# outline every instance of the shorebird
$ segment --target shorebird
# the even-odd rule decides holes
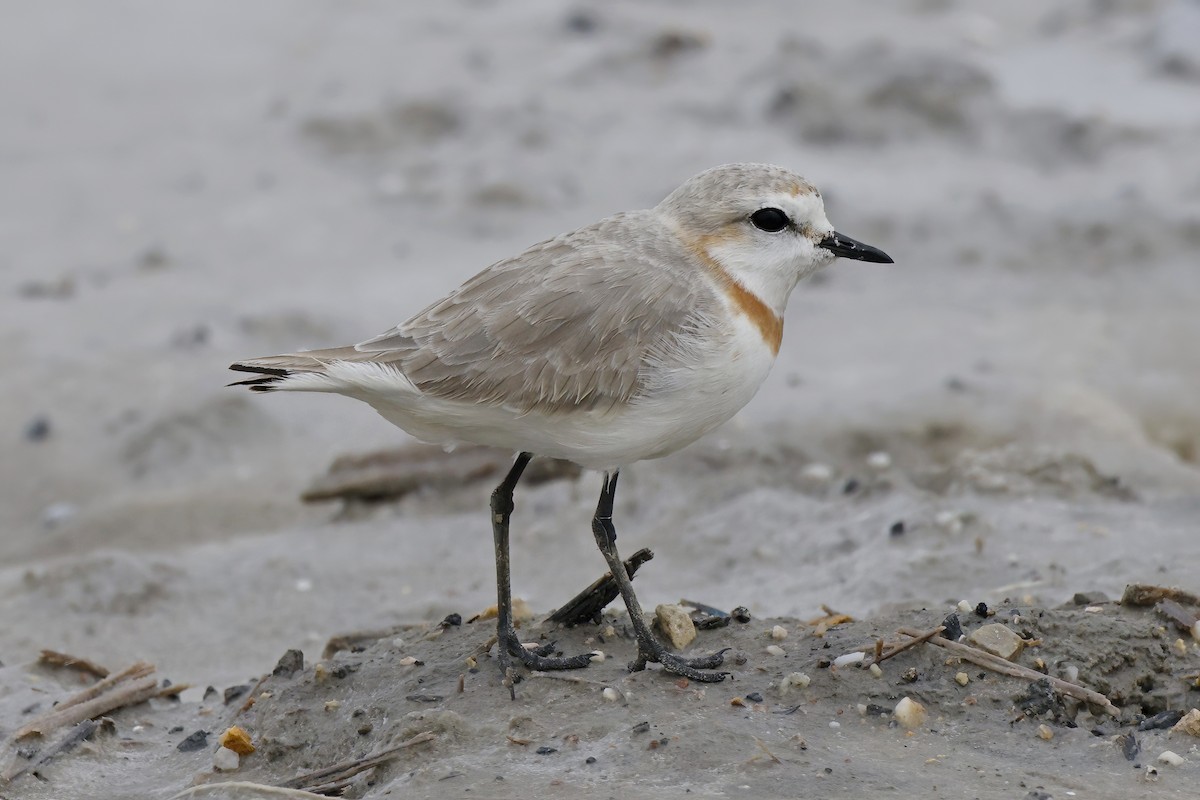
[[[618,554],[612,512],[620,468],[673,453],[724,423],[755,395],[779,353],[786,302],[798,282],[839,257],[892,264],[887,253],[838,233],[827,219],[819,190],[799,175],[778,166],[742,163],[716,167],[690,178],[654,208],[618,214],[542,242],[490,266],[404,323],[360,344],[238,361],[231,369],[255,374],[239,383],[255,391],[335,392],[361,400],[419,440],[436,444],[477,443],[518,453],[512,467],[490,496],[497,574],[497,659],[511,679],[514,658],[534,670],[582,668],[591,663],[591,654],[564,657],[526,650],[514,629],[511,604],[509,534],[514,488],[534,455],[566,459],[604,474],[591,529],[628,610],[638,649],[631,672],[657,662],[667,671],[701,682],[721,681],[722,652],[690,659],[671,652],[651,631]]]

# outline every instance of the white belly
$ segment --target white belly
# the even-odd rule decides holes
[[[645,459],[662,457],[684,447],[728,420],[754,396],[772,366],[775,356],[751,323],[738,316],[730,334],[695,345],[679,363],[657,365],[647,393],[624,406],[602,411],[518,412],[498,406],[475,405],[425,396],[388,396],[356,394],[390,421],[422,441],[439,444],[472,443],[570,460],[587,468],[609,470]]]

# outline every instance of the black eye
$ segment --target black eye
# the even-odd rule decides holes
[[[760,230],[771,233],[776,233],[786,229],[791,222],[788,217],[781,209],[769,207],[757,210],[750,217],[752,224]]]

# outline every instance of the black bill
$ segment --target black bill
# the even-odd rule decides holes
[[[818,243],[819,247],[826,249],[840,257],[863,261],[879,263],[894,263],[893,259],[881,250],[848,237],[835,231],[827,236]]]

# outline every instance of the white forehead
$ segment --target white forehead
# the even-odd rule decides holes
[[[795,172],[773,165],[741,163],[720,166],[694,176],[669,195],[659,206],[660,210],[705,227],[720,227],[763,207],[778,207],[795,220],[817,224],[825,222],[823,203],[817,188]]]

